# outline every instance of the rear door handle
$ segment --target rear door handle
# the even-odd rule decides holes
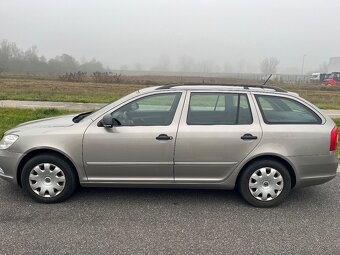
[[[240,138],[243,140],[256,140],[257,138],[257,136],[253,136],[252,134],[245,134]]]
[[[157,137],[155,138],[158,140],[171,140],[174,138],[171,136],[166,135],[168,134],[161,134]]]

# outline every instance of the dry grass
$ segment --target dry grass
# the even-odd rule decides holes
[[[98,102],[103,103],[112,101],[132,92],[145,87],[145,85],[127,84],[104,84],[92,83],[64,82],[56,80],[41,80],[19,79],[0,79],[0,99],[27,100],[58,101],[89,102]]]
[[[19,79],[0,79],[0,87],[2,91],[20,91],[22,92],[27,91],[54,92],[68,92],[72,93],[76,92],[91,93],[111,93],[113,92],[118,95],[124,95],[131,92],[139,89],[145,87],[145,85],[127,84],[115,84],[93,83],[89,82],[87,83],[71,82],[67,82],[51,80],[41,80]]]
[[[222,78],[196,77],[160,76],[147,76],[125,77],[125,79],[131,80],[133,83],[121,84],[111,84],[87,82],[82,83],[74,82],[67,82],[56,80],[51,76],[46,76],[46,79],[41,79],[45,76],[39,76],[39,79],[34,79],[30,76],[26,79],[21,76],[17,77],[13,75],[11,78],[0,78],[0,99],[27,100],[58,101],[89,102],[94,102],[103,103],[110,102],[119,98],[136,90],[155,84],[191,82],[202,83],[232,83],[236,84],[245,83],[256,84],[260,81],[246,81],[238,79]],[[275,86],[278,86],[297,93],[304,98],[320,107],[324,109],[340,109],[340,88],[330,88],[314,85],[289,84],[291,85],[277,83],[269,81]]]

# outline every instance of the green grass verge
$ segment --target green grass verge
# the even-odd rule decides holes
[[[35,91],[0,91],[0,100],[22,100],[24,101],[28,100],[33,101],[43,101],[66,102],[70,102],[93,103],[108,103],[117,100],[124,95],[117,95],[114,91],[111,93],[105,92],[101,93],[100,91],[96,93],[87,93],[59,92],[41,91],[43,92]],[[327,103],[327,99],[320,100],[317,96],[310,97],[310,96],[303,95],[301,96],[313,103],[321,109],[336,109],[340,110],[340,106],[339,99],[334,102],[330,96]]]
[[[3,133],[7,130],[14,127],[19,124],[25,122],[32,120],[50,117],[61,115],[69,114],[73,112],[63,110],[51,109],[28,109],[8,108],[0,108],[0,137],[2,137]],[[340,118],[334,120],[340,131]],[[340,144],[338,143],[337,151],[337,155],[340,156]]]
[[[4,132],[9,129],[14,127],[19,124],[25,122],[38,119],[51,117],[61,115],[68,114],[72,113],[69,111],[53,109],[28,109],[6,108],[0,108],[0,136],[2,137]]]
[[[94,103],[108,103],[117,100],[123,96],[104,94],[79,94],[67,93],[35,92],[24,92],[26,93],[18,92],[0,92],[0,100],[20,100],[27,101],[25,100],[34,101],[43,101],[66,102],[71,102]]]

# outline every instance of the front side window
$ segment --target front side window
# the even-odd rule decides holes
[[[246,94],[217,93],[201,93],[195,92],[191,93],[191,94],[188,112],[187,121],[187,125],[227,125],[250,124],[253,122],[249,104]]]
[[[181,95],[181,93],[164,93],[160,94],[152,95],[141,98],[129,103],[117,110],[111,113],[112,117],[116,119],[123,126],[166,126],[171,124],[175,114]]]
[[[320,117],[310,109],[299,102],[295,101],[295,100],[283,97],[263,95],[256,95],[256,99],[260,108],[265,123],[270,124],[321,124],[322,121]]]

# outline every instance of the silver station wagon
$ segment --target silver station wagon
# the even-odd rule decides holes
[[[131,187],[237,189],[245,200],[254,206],[267,207],[278,205],[286,198],[292,188],[321,184],[335,178],[338,163],[336,153],[338,131],[333,121],[322,113],[319,109],[296,94],[274,87],[251,85],[236,85],[172,84],[139,90],[94,112],[33,121],[22,124],[6,132],[0,143],[0,177],[18,185],[33,198],[40,202],[50,203],[63,201],[71,196],[78,185],[89,187]]]

